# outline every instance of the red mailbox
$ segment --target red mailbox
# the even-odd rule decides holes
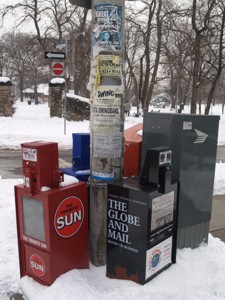
[[[24,187],[26,191],[32,193],[35,191],[40,191],[43,186],[53,188],[57,187],[60,182],[63,181],[63,173],[59,171],[58,158],[58,144],[53,142],[33,141],[35,142],[25,143],[21,144],[22,150],[23,167],[24,183]]]
[[[124,177],[137,176],[139,176],[140,172],[141,151],[142,137],[138,132],[143,129],[143,125],[144,124],[140,123],[124,131],[124,136],[125,140],[124,147]]]
[[[34,191],[32,195],[27,191],[23,184],[15,187],[16,214],[17,220],[17,226],[18,242],[20,262],[20,269],[21,277],[27,275],[32,277],[42,284],[51,285],[58,276],[74,268],[81,269],[89,267],[88,244],[88,218],[87,195],[87,187],[85,182],[80,182],[66,187],[56,188],[43,192],[38,192]]]

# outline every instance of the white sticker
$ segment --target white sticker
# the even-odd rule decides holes
[[[37,162],[37,149],[27,148],[22,148],[23,159],[29,161]]]
[[[153,275],[168,265],[172,262],[172,237],[169,237],[169,238],[160,243],[152,248],[148,249],[146,253],[146,267],[145,278],[146,280]]]
[[[192,130],[192,122],[190,121],[183,121],[183,130]]]

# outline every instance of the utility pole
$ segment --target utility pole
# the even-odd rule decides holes
[[[90,128],[91,145],[90,149],[91,153],[91,165],[89,187],[90,185],[90,260],[96,267],[106,264],[107,223],[107,183],[121,180],[123,174],[124,142],[124,76],[123,74],[125,53],[124,49],[125,21],[125,0],[87,0],[83,1],[77,0],[70,0],[71,4],[79,5],[88,8],[92,8],[92,45],[91,72],[88,86],[91,96],[91,109]]]
[[[118,181],[122,179],[123,170],[124,144],[123,131],[124,133],[124,101],[123,96],[124,90],[123,79],[124,57],[124,20],[125,16],[124,12],[125,8],[124,0],[112,0],[107,2],[106,0],[92,0],[92,52],[91,71],[89,85],[89,89],[91,93],[91,165],[90,188],[90,258],[92,263],[97,266],[104,265],[106,261],[107,223],[107,183],[110,181]]]

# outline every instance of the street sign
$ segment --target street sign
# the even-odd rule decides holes
[[[56,41],[56,42],[55,45],[56,43],[56,48],[57,50],[61,50],[66,47],[66,40],[59,40],[61,41]]]
[[[66,58],[66,54],[63,52],[56,52],[46,51],[45,54],[45,58],[52,59],[64,59]]]
[[[58,62],[53,62],[52,65],[52,75],[55,76],[64,76],[64,63]]]
[[[70,2],[71,4],[83,7],[90,9],[92,5],[92,1],[90,0],[70,0]]]
[[[79,6],[86,8],[91,9],[92,5],[92,0],[69,0],[70,3],[74,5]],[[135,0],[126,0],[129,1],[137,1]]]

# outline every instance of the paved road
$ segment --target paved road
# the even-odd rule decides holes
[[[22,162],[21,151],[9,150],[0,150],[0,176],[2,179],[13,178],[21,178],[22,176]],[[72,150],[59,150],[59,166],[62,167],[70,167],[72,162]]]
[[[21,178],[22,176],[22,164],[21,151],[4,150],[0,150],[0,175],[2,179],[13,178]],[[72,151],[71,149],[69,150],[59,150],[59,166],[62,167],[70,167],[72,162]],[[225,145],[223,146],[219,146],[217,149],[217,162],[225,162]]]

